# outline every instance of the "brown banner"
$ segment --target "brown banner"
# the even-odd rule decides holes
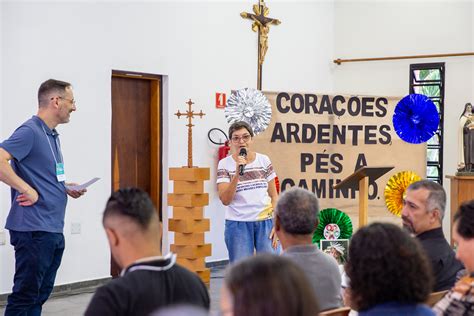
[[[397,172],[408,170],[415,172],[423,178],[426,172],[426,144],[415,145],[404,142],[397,136],[392,123],[393,112],[399,98],[368,96],[328,95],[304,93],[264,92],[272,105],[272,119],[268,128],[254,139],[253,149],[269,156],[277,173],[282,190],[295,186],[304,187],[316,193],[320,201],[320,208],[337,208],[351,216],[354,227],[358,227],[358,192],[335,190],[331,186],[345,178],[362,166],[376,167],[381,166],[395,166],[393,170],[369,185],[369,222],[377,220],[382,221],[399,222],[399,218],[389,212],[385,207],[384,190],[388,179]]]

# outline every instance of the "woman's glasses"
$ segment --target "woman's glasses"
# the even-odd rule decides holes
[[[235,143],[240,143],[241,139],[242,140],[246,143],[247,142],[251,139],[251,135],[250,134],[246,134],[241,137],[237,136],[233,136],[231,139],[232,142]]]

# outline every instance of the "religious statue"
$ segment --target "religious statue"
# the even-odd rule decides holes
[[[241,17],[250,19],[253,21],[252,30],[259,33],[259,54],[258,59],[259,65],[263,64],[266,53],[268,49],[268,36],[270,29],[269,25],[272,24],[277,25],[281,23],[279,20],[266,17],[268,16],[269,10],[265,5],[265,4],[262,0],[258,5],[254,5],[253,8],[254,14],[243,12],[241,13]]]
[[[269,30],[270,30],[268,26],[264,26],[260,27],[260,50],[259,63],[260,65],[263,64],[266,53],[268,49],[268,36]]]
[[[243,12],[240,14],[242,18],[249,19],[253,22],[252,25],[252,29],[254,32],[258,32],[258,57],[257,80],[257,89],[260,90],[262,89],[262,68],[264,61],[265,56],[268,50],[268,37],[270,29],[270,25],[278,25],[282,22],[280,20],[268,17],[269,12],[268,8],[263,0],[259,0],[259,4],[253,5],[253,13]]]
[[[474,118],[473,109],[471,103],[467,103],[464,108],[459,120],[458,137],[459,154],[458,159],[458,173],[474,173]]]

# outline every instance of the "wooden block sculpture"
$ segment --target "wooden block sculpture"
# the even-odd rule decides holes
[[[204,181],[210,179],[210,168],[184,168],[170,168],[169,172],[170,180],[174,180],[174,193],[168,193],[168,205],[173,206],[173,218],[169,219],[169,230],[175,232],[174,244],[171,245],[170,250],[177,254],[177,262],[181,265],[198,274],[205,284],[210,282],[210,271],[205,265],[205,257],[211,256],[211,244],[205,244],[204,233],[210,230],[210,220],[203,217],[204,206],[208,205],[209,201],[209,197],[208,193],[204,193],[203,187]]]
[[[169,168],[169,179],[174,181],[174,192],[168,194],[168,205],[173,207],[173,218],[169,219],[169,230],[175,232],[174,244],[171,244],[170,250],[177,254],[177,263],[194,272],[202,279],[204,283],[209,284],[210,280],[210,269],[206,268],[205,261],[205,257],[210,256],[212,251],[211,244],[205,244],[205,232],[210,230],[210,220],[204,218],[203,207],[209,204],[209,197],[208,193],[204,193],[204,181],[210,179],[210,168],[201,168],[193,166],[192,157],[192,127],[194,126],[191,121],[195,114],[201,117],[206,114],[201,112],[196,114],[192,111],[191,106],[193,103],[190,99],[187,103],[189,107],[185,114],[178,112],[176,114],[179,118],[185,115],[188,119],[188,165],[181,168]]]

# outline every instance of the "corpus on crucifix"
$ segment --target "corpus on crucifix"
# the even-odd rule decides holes
[[[198,113],[194,113],[194,112],[191,107],[194,103],[190,98],[186,103],[187,105],[188,103],[188,109],[185,113],[181,113],[178,109],[178,112],[174,114],[177,115],[179,119],[182,115],[189,119],[188,120],[188,124],[185,126],[188,126],[188,162],[187,167],[189,168],[193,168],[192,153],[192,127],[194,126],[192,123],[192,119],[193,119],[195,115],[200,117],[201,118],[206,114],[202,112],[202,110]]]
[[[257,80],[257,89],[260,90],[262,89],[262,67],[266,53],[268,49],[268,35],[270,28],[270,24],[278,25],[282,22],[280,20],[268,17],[269,12],[268,8],[263,0],[259,0],[259,4],[253,5],[253,13],[242,12],[240,15],[244,18],[249,19],[253,21],[252,25],[252,29],[254,32],[258,32],[258,57]]]

